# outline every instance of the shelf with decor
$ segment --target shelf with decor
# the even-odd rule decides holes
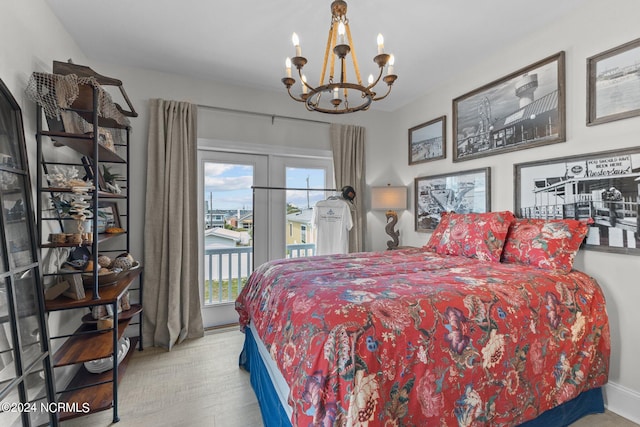
[[[45,310],[49,313],[64,310],[79,310],[80,325],[70,334],[50,337],[60,345],[52,356],[54,378],[60,368],[72,366],[76,373],[69,382],[61,381],[55,385],[59,402],[89,404],[86,411],[58,414],[59,421],[107,409],[113,410],[113,421],[118,422],[118,384],[135,347],[142,351],[142,316],[143,268],[130,253],[129,189],[130,165],[130,126],[128,118],[137,116],[118,80],[102,76],[87,67],[54,61],[53,74],[33,73],[26,92],[37,104],[37,157],[39,166],[37,180],[37,203],[39,246],[43,256],[51,260],[43,277],[47,284]],[[118,85],[131,110],[127,112],[114,102],[104,87],[105,83]]]
[[[127,328],[133,319],[142,312],[142,305],[132,303],[127,310],[118,311],[117,306],[123,294],[137,277],[143,273],[142,267],[129,272],[115,284],[101,288],[100,304],[110,304],[114,313],[113,321],[114,325],[102,328],[90,313],[83,316],[81,325],[68,337],[52,358],[54,369],[82,363],[67,386],[59,392],[61,401],[80,407],[87,404],[91,413],[114,408],[114,394],[130,360],[133,348],[140,344],[139,336],[130,339],[129,349],[124,357],[117,365],[117,371],[111,370],[98,373],[89,372],[83,363],[114,357],[113,347],[118,346]],[[46,310],[49,312],[74,308],[91,308],[97,306],[91,289],[87,289],[85,299],[68,301],[65,297],[46,302]],[[63,412],[58,414],[61,421],[85,415],[81,412]]]

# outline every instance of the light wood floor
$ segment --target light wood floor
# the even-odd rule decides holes
[[[170,352],[156,348],[148,348],[141,352],[136,351],[119,388],[119,409],[120,421],[114,427],[180,426],[191,427],[261,427],[262,422],[258,404],[249,381],[249,374],[238,368],[238,356],[242,347],[243,335],[236,327],[209,332],[204,338],[189,341],[176,347]],[[638,427],[638,425],[610,412],[588,416],[575,423],[570,427]],[[112,424],[112,411],[105,411],[64,422],[63,426],[93,427],[108,426]]]

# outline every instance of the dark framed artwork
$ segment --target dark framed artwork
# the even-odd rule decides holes
[[[640,38],[608,50],[587,59],[587,125],[590,126],[640,115]]]
[[[482,213],[490,211],[491,207],[490,197],[491,191],[490,167],[479,169],[415,178],[414,190],[415,200],[415,230],[419,232],[429,232],[435,229],[439,222],[442,212],[471,213]]]
[[[93,181],[100,191],[108,191],[108,189],[102,173],[99,168],[95,168],[92,159],[87,156],[83,156],[81,159],[84,167],[87,179]],[[95,176],[97,175],[98,179],[96,181]]]
[[[98,213],[98,232],[102,234],[106,228],[113,227],[121,228],[120,216],[119,214],[118,205],[116,201],[99,200]]]
[[[442,116],[408,129],[409,157],[409,165],[421,163],[439,159],[444,159],[446,156],[446,116]]]
[[[565,96],[565,52],[560,52],[512,73],[453,100],[453,161],[458,162],[538,146],[566,141]]]
[[[639,218],[638,203],[640,192],[640,147],[601,152],[518,164],[514,165],[515,187],[515,214],[519,217],[551,219],[569,218],[588,221],[592,219],[584,245],[585,249],[640,255],[640,239],[638,235]]]

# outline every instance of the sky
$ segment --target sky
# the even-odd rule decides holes
[[[252,209],[253,192],[251,188],[254,184],[253,175],[253,165],[226,164],[222,163],[206,162],[204,166],[204,198],[208,204],[213,198],[213,208],[225,210]],[[325,188],[325,173],[324,169],[286,168],[286,188]],[[307,208],[307,190],[287,190],[287,202],[302,208]],[[325,199],[328,195],[323,192],[309,191],[309,204],[311,208],[316,201]],[[262,182],[254,185],[264,185]]]
[[[220,163],[206,162],[204,165],[204,199],[208,204],[213,199],[213,208],[225,210],[230,209],[251,209],[253,196],[251,187],[253,184],[253,165],[224,164]]]
[[[325,184],[325,171],[322,169],[294,168],[286,167],[286,188],[304,188],[319,189],[327,188]],[[289,203],[303,209],[308,207],[312,207],[317,201],[325,199],[329,194],[325,195],[325,192],[300,190],[287,190],[287,203]],[[308,177],[308,186],[307,184]]]

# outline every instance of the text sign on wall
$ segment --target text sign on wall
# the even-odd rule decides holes
[[[624,175],[632,173],[631,157],[629,154],[624,156],[619,156],[604,158],[589,160],[587,160],[587,177],[602,177],[609,176]]]

